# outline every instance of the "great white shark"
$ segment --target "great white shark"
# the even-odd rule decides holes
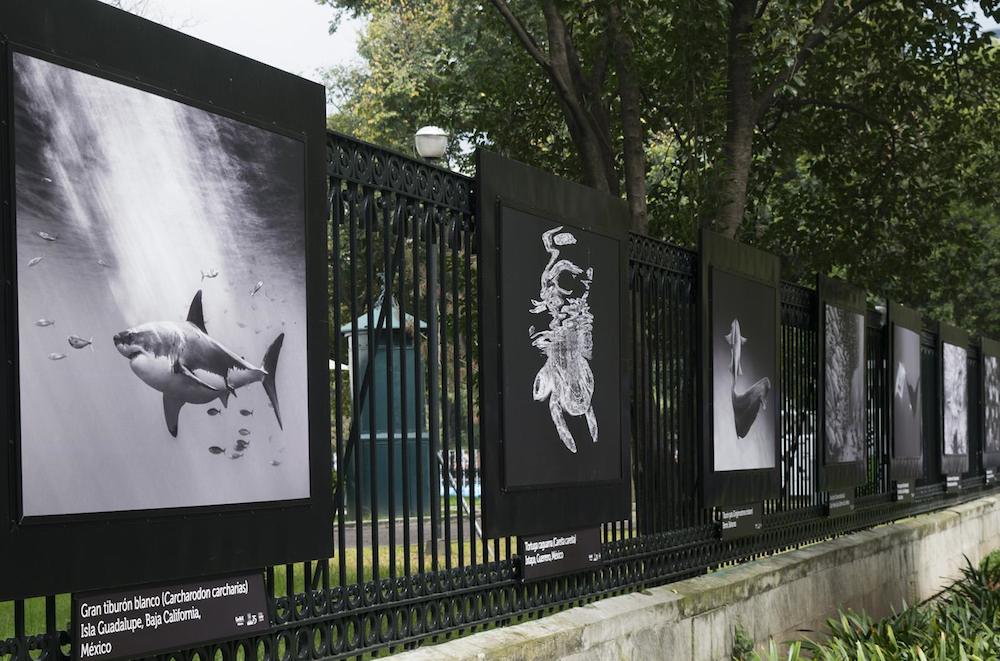
[[[226,408],[230,395],[235,396],[237,389],[260,381],[273,407],[278,424],[282,426],[275,382],[277,364],[285,333],[279,334],[266,351],[260,367],[255,366],[231,351],[207,334],[202,305],[202,291],[198,290],[191,302],[186,321],[182,322],[163,321],[146,323],[117,333],[113,339],[117,350],[129,360],[132,371],[145,383],[163,394],[163,407],[166,424],[171,435],[177,437],[179,412],[185,403],[204,404],[218,399]]]

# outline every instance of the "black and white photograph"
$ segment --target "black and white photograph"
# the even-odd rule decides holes
[[[996,356],[985,354],[983,359],[984,383],[983,401],[984,413],[984,450],[989,453],[1000,453],[1000,359]]]
[[[893,422],[894,458],[918,458],[922,456],[922,413],[920,349],[920,334],[896,323],[893,333],[894,351],[893,380]]]
[[[302,499],[310,496],[306,362],[305,237],[305,154],[303,141],[20,52],[14,54],[12,68],[15,169],[20,456],[23,514],[30,517],[239,504]]]
[[[711,335],[712,357],[714,470],[729,471],[771,468],[775,466],[776,400],[774,388],[776,373],[775,338],[777,334],[774,293],[772,288],[755,280],[741,277],[715,268],[711,273]]]
[[[824,400],[826,459],[827,464],[836,464],[863,461],[865,454],[866,413],[864,375],[864,315],[828,303],[825,307],[825,379]]]
[[[942,343],[943,353],[944,441],[944,455],[968,455],[968,406],[967,349],[948,343]]]
[[[599,234],[553,222],[530,213],[505,207],[501,217],[502,269],[503,397],[506,403],[503,424],[505,482],[508,487],[612,480],[620,475],[619,310],[620,271],[616,241]]]

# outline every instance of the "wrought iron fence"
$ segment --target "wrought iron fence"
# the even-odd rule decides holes
[[[766,503],[764,530],[756,536],[728,542],[718,539],[713,512],[701,507],[698,494],[696,254],[650,238],[631,236],[629,272],[633,331],[632,468],[634,505],[632,517],[603,526],[605,564],[598,570],[521,585],[512,539],[483,539],[480,530],[478,467],[480,406],[478,384],[475,180],[333,133],[328,135],[330,228],[329,251],[330,395],[333,414],[335,556],[265,569],[273,627],[266,635],[161,655],[160,659],[333,659],[378,656],[702,573],[726,565],[945,506],[984,490],[979,418],[970,419],[970,468],[959,495],[945,493],[938,455],[937,386],[924,388],[924,474],[912,502],[893,502],[887,471],[891,387],[882,314],[869,311],[867,353],[869,482],[857,490],[856,511],[834,519],[825,515],[825,494],[817,489],[816,451],[817,343],[815,291],[787,284],[782,288],[781,496]],[[68,594],[0,604],[0,660],[57,659],[69,656]],[[936,383],[938,359],[934,332],[923,333],[923,371]],[[969,347],[970,401],[978,401],[979,350]]]

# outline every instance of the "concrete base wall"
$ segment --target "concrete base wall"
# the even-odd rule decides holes
[[[1000,546],[1000,497],[985,497],[961,505],[691,579],[632,594],[610,598],[530,622],[481,633],[394,656],[405,661],[492,660],[526,660],[691,659],[697,661],[725,661],[731,657],[735,625],[739,624],[762,645],[771,637],[780,642],[802,637],[801,630],[822,631],[825,619],[834,614],[838,605],[882,616],[905,603],[914,604],[932,597],[957,576],[967,557],[975,563]]]

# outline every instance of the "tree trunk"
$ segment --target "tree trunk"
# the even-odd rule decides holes
[[[643,125],[641,119],[641,97],[639,83],[633,71],[633,43],[623,24],[620,7],[615,2],[610,5],[608,18],[609,40],[614,56],[617,71],[623,133],[623,152],[626,193],[631,215],[633,231],[648,235],[645,143]]]
[[[753,154],[755,114],[752,84],[754,58],[750,36],[757,4],[756,0],[733,0],[730,20],[728,48],[727,126],[724,146],[722,170],[719,180],[719,214],[714,228],[729,238],[733,238],[743,221],[745,212],[748,183]]]
[[[586,184],[603,191],[616,195],[620,193],[619,178],[610,155],[610,135],[601,136],[598,124],[588,107],[595,102],[588,98],[579,78],[573,74],[579,67],[579,62],[572,59],[576,57],[568,28],[554,0],[543,0],[542,9],[546,23],[549,57],[549,74],[555,85],[571,136],[579,156]]]

